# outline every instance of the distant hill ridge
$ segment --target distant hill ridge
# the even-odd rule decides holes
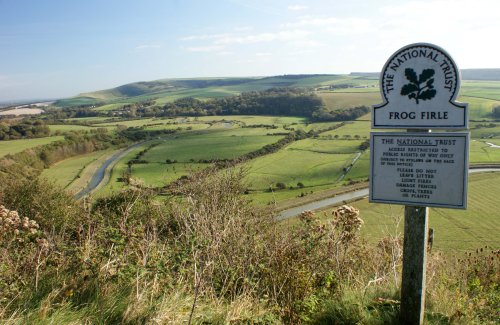
[[[483,80],[496,81],[500,81],[500,69],[461,69],[461,76],[463,80]],[[381,73],[375,72],[351,72],[350,75],[360,77],[374,77],[378,78]]]
[[[74,97],[60,100],[54,104],[58,106],[93,105],[97,103],[105,103],[118,102],[133,98],[137,101],[167,96],[182,97],[193,97],[208,98],[214,96],[227,96],[250,91],[258,91],[276,87],[291,87],[304,88],[327,87],[331,85],[351,85],[357,81],[365,80],[373,82],[379,78],[379,72],[353,72],[348,75],[330,74],[295,74],[259,77],[195,78],[163,79],[151,81],[143,81],[126,84],[114,88],[92,92],[84,93]],[[462,80],[479,80],[500,81],[500,69],[463,69],[462,74]]]
[[[305,79],[323,77],[330,77],[334,78],[338,76],[333,74],[295,74],[291,75],[286,75],[262,77],[245,77],[239,78],[235,77],[223,78],[201,78],[179,79],[163,79],[151,81],[146,81],[136,82],[119,86],[114,88],[92,92],[80,94],[76,97],[93,98],[101,100],[107,100],[115,98],[132,97],[168,91],[172,91],[182,89],[193,89],[213,87],[219,87],[236,86],[246,84],[264,84],[269,83],[269,87],[275,86],[280,87],[292,86],[298,81]]]

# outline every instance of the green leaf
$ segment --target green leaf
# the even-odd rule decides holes
[[[417,85],[413,84],[407,84],[403,86],[401,90],[401,95],[405,96],[411,93],[419,90]]]
[[[431,90],[433,87],[434,78],[432,78],[427,81],[426,86],[430,88]]]
[[[424,100],[428,100],[433,98],[436,94],[436,90],[434,89],[430,89],[421,93],[418,98]]]
[[[424,69],[421,74],[420,74],[418,83],[420,83],[424,82],[430,78],[434,76],[435,72],[434,69]]]
[[[414,70],[410,68],[406,68],[405,71],[405,75],[408,80],[413,83],[418,84],[417,76]]]

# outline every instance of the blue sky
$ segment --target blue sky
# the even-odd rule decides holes
[[[256,76],[305,73],[348,73],[352,71],[379,71],[390,55],[402,46],[416,42],[430,42],[445,48],[454,58],[460,68],[500,68],[498,61],[500,47],[495,40],[500,31],[500,0],[427,0],[413,1],[309,0],[305,1],[263,0],[222,0],[218,1],[188,0],[108,0],[87,0],[81,1],[59,0],[0,0],[0,101],[23,99],[69,97],[84,92],[114,87],[125,83],[166,78],[242,76]]]

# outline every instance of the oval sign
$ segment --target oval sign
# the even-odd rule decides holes
[[[460,73],[454,61],[446,51],[436,45],[425,43],[417,43],[405,46],[393,54],[384,66],[380,78],[380,87],[383,103],[373,106],[372,117],[372,128],[401,128],[430,129],[434,128],[445,129],[468,129],[468,115],[467,104],[455,102],[460,88]]]

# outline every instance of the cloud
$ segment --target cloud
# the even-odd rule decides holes
[[[251,34],[245,33],[225,33],[213,34],[191,35],[183,37],[180,40],[187,42],[194,42],[201,43],[187,47],[181,46],[182,49],[189,52],[218,52],[217,55],[229,55],[234,54],[234,49],[229,47],[237,45],[243,45],[270,42],[284,42],[292,45],[297,44],[305,44],[309,46],[314,46],[314,41],[308,39],[310,32],[308,31],[296,29],[271,32],[267,32]]]
[[[181,41],[185,41],[204,40],[211,40],[226,37],[233,35],[234,34],[228,33],[220,33],[218,34],[209,34],[195,35],[191,35],[180,38]]]
[[[293,40],[302,39],[309,35],[311,32],[295,29],[297,30],[290,30],[275,32],[267,32],[263,33],[246,35],[238,36],[234,35],[220,38],[214,40],[214,44],[246,44],[266,42],[279,41],[288,41]]]
[[[156,49],[161,48],[161,45],[157,44],[142,44],[135,47],[135,50],[141,50],[152,49]]]
[[[227,56],[232,55],[235,53],[231,51],[220,51],[215,54],[222,56]]]
[[[234,31],[239,32],[244,32],[253,30],[254,28],[250,26],[242,26],[238,27],[234,27]]]
[[[299,5],[298,4],[294,5],[289,5],[287,8],[288,10],[293,11],[299,11],[308,9],[308,7],[303,5]]]
[[[206,46],[188,47],[185,48],[186,51],[191,52],[214,52],[221,51],[225,48],[223,46],[213,45],[210,45]]]
[[[289,28],[321,28],[321,31],[326,31],[333,33],[347,35],[368,32],[373,28],[373,23],[369,19],[357,17],[340,18],[334,17],[319,17],[305,16],[294,22],[290,22],[282,25],[282,27]]]

